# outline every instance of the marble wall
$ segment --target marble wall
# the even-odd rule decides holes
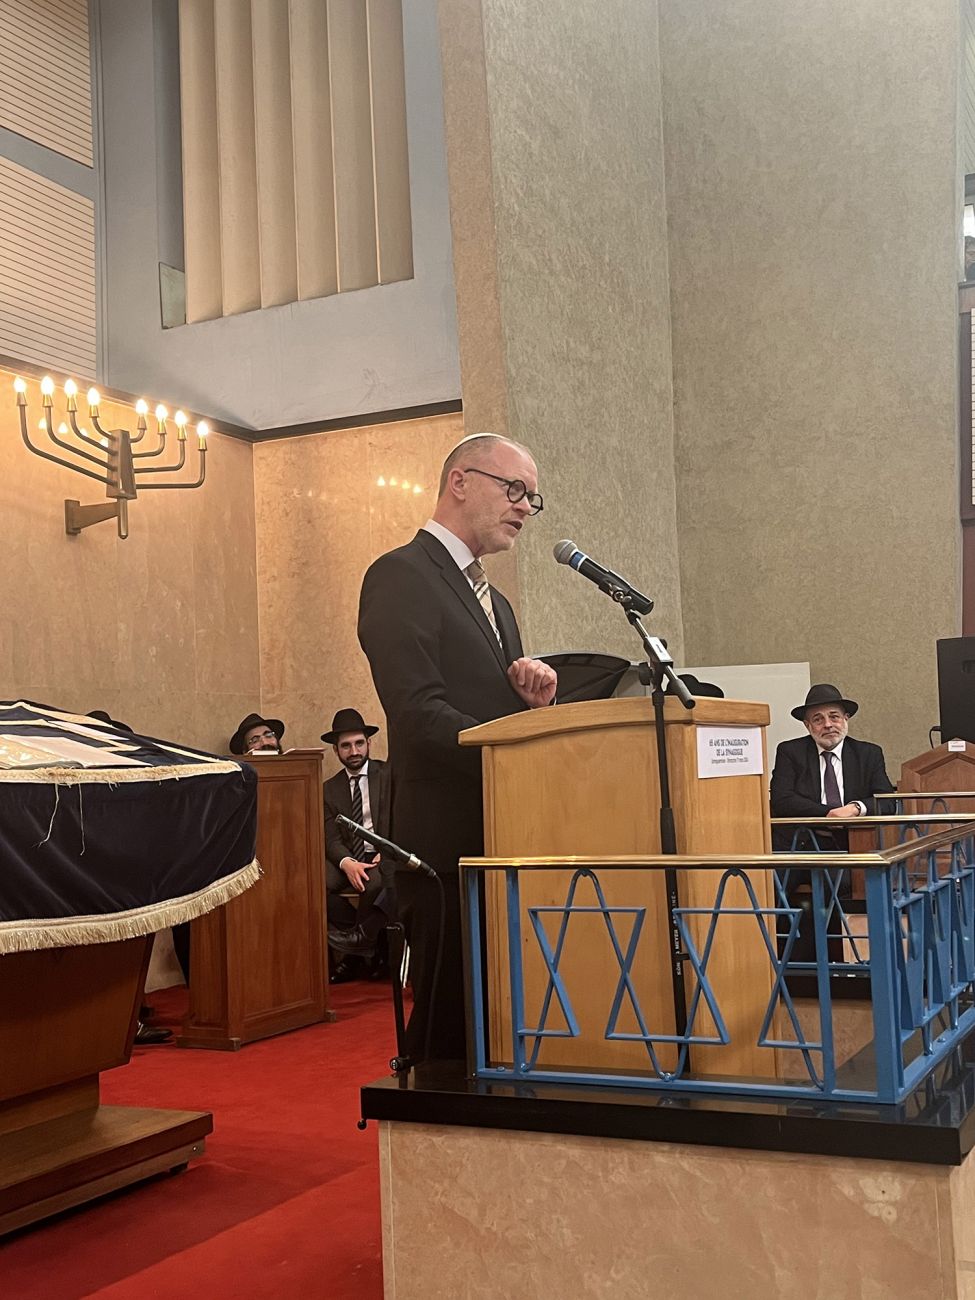
[[[639,645],[617,609],[567,570],[554,571],[552,545],[566,536],[629,577],[658,599],[653,625],[680,654],[681,614],[677,559],[666,220],[655,4],[642,0],[568,0],[558,5],[525,5],[506,0],[440,0],[440,20],[462,380],[468,428],[507,432],[528,445],[537,458],[546,508],[519,546],[516,558],[523,634],[534,651],[585,647],[637,653]]]
[[[959,633],[956,414],[956,108],[958,16],[955,0],[892,7],[879,0],[782,5],[778,0],[660,0],[676,425],[678,521],[685,643],[691,663],[810,661],[813,680],[833,681],[863,705],[853,730],[883,743],[895,777],[900,761],[926,748],[928,728],[938,720],[934,639]]]
[[[713,1296],[728,1300],[971,1300],[972,1258],[972,1178],[967,1163],[960,1169],[894,1162],[533,1133],[387,1122],[379,1125],[385,1292],[387,1300],[422,1300],[435,1295],[463,1296],[468,1300],[506,1300],[510,1297],[612,1296],[614,1300],[638,1300],[657,1295],[687,1300]]]
[[[101,708],[140,731],[222,752],[239,719],[260,701],[252,450],[248,443],[212,434],[206,481],[201,489],[183,492],[146,492],[129,507],[130,537],[119,541],[114,521],[95,524],[76,537],[64,534],[64,499],[96,502],[105,499],[100,485],[30,454],[21,439],[10,374],[0,372],[0,511],[4,532],[0,592],[3,626],[0,636],[0,699],[25,698],[81,712]],[[135,428],[134,411],[105,401],[101,413],[105,426]],[[41,413],[38,385],[32,380],[27,396],[34,429]],[[59,393],[56,408],[62,419],[65,399]],[[195,470],[195,449],[187,454]]]
[[[447,452],[465,434],[460,414],[257,444],[254,450],[254,466],[263,712],[286,722],[286,745],[317,746],[338,707],[358,707],[368,721],[383,722],[366,660],[359,647],[356,632],[359,589],[365,569],[382,553],[409,540],[433,511],[441,466]],[[386,756],[385,734],[380,732],[373,745],[377,757]],[[339,767],[330,753],[326,757],[327,775]]]

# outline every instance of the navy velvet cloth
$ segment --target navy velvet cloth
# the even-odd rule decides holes
[[[84,717],[61,715],[101,733],[104,738],[84,737],[56,728],[58,713],[44,705],[0,703],[0,735],[15,735],[27,745],[55,735],[105,749],[105,768],[86,769],[96,778],[66,764],[55,772],[27,773],[28,779],[11,779],[10,772],[0,770],[0,922],[103,916],[167,903],[199,892],[236,873],[253,861],[256,847],[257,776],[247,765],[112,728]],[[120,768],[118,784],[102,779],[113,765],[112,748],[125,744],[127,756],[148,764],[144,769]],[[178,777],[160,772],[161,768],[181,769]],[[205,771],[215,764],[224,770]]]

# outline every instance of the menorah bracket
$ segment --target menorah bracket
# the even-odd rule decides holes
[[[157,475],[179,475],[185,465],[187,417],[180,409],[175,414],[179,453],[177,461],[164,463],[167,435],[167,409],[161,404],[156,407],[157,447],[147,452],[132,452],[132,444],[145,436],[148,405],[142,398],[136,405],[138,431],[134,436],[125,428],[107,429],[99,421],[99,392],[93,387],[88,390],[88,414],[94,434],[79,426],[77,408],[77,385],[72,378],[64,382],[68,421],[57,423],[54,411],[54,380],[48,375],[40,381],[43,414],[37,425],[44,439],[68,455],[60,455],[32,442],[28,421],[27,382],[18,376],[14,382],[22,441],[30,452],[63,468],[80,474],[105,486],[106,502],[83,505],[77,500],[65,499],[65,532],[74,537],[91,525],[115,518],[119,539],[128,538],[128,502],[137,499],[138,486],[156,490],[184,490],[202,487],[206,476],[206,439],[209,431],[205,420],[197,422],[199,473],[193,482],[175,477],[167,482],[159,482]],[[147,465],[142,462],[162,457],[164,462]]]
[[[123,497],[115,500],[96,504],[82,505],[76,500],[65,500],[65,528],[68,535],[77,535],[88,526],[114,518],[118,520],[118,532],[120,537],[125,537],[127,533],[127,502]]]

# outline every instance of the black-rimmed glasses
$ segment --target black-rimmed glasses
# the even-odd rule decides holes
[[[508,500],[512,503],[517,503],[524,499],[528,500],[531,515],[537,515],[543,508],[543,497],[536,492],[530,492],[523,480],[510,480],[473,467],[468,467],[462,472],[467,473],[473,472],[492,479],[506,486]]]

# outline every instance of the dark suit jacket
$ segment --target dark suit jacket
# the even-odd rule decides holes
[[[443,871],[456,870],[458,857],[483,853],[480,750],[457,745],[459,731],[527,708],[505,677],[508,665],[523,653],[517,625],[509,602],[492,587],[492,602],[503,643],[502,649],[468,581],[440,542],[423,530],[410,543],[378,558],[365,575],[360,600],[358,631],[387,720],[390,765],[393,779],[392,839]]]
[[[342,858],[353,855],[352,833],[336,821],[337,814],[352,816],[352,802],[348,774],[345,767],[323,784],[326,859],[337,869]],[[370,810],[373,826],[377,833],[390,838],[391,786],[390,771],[386,762],[370,758],[368,765],[368,785]]]
[[[780,743],[777,749],[770,790],[772,817],[826,817],[828,809],[821,799],[821,764],[816,743],[810,735]],[[847,734],[843,744],[842,755],[843,789],[845,802],[860,801],[866,806],[868,815],[877,813],[873,794],[893,792],[894,787],[886,772],[882,749],[876,744],[855,739]]]

